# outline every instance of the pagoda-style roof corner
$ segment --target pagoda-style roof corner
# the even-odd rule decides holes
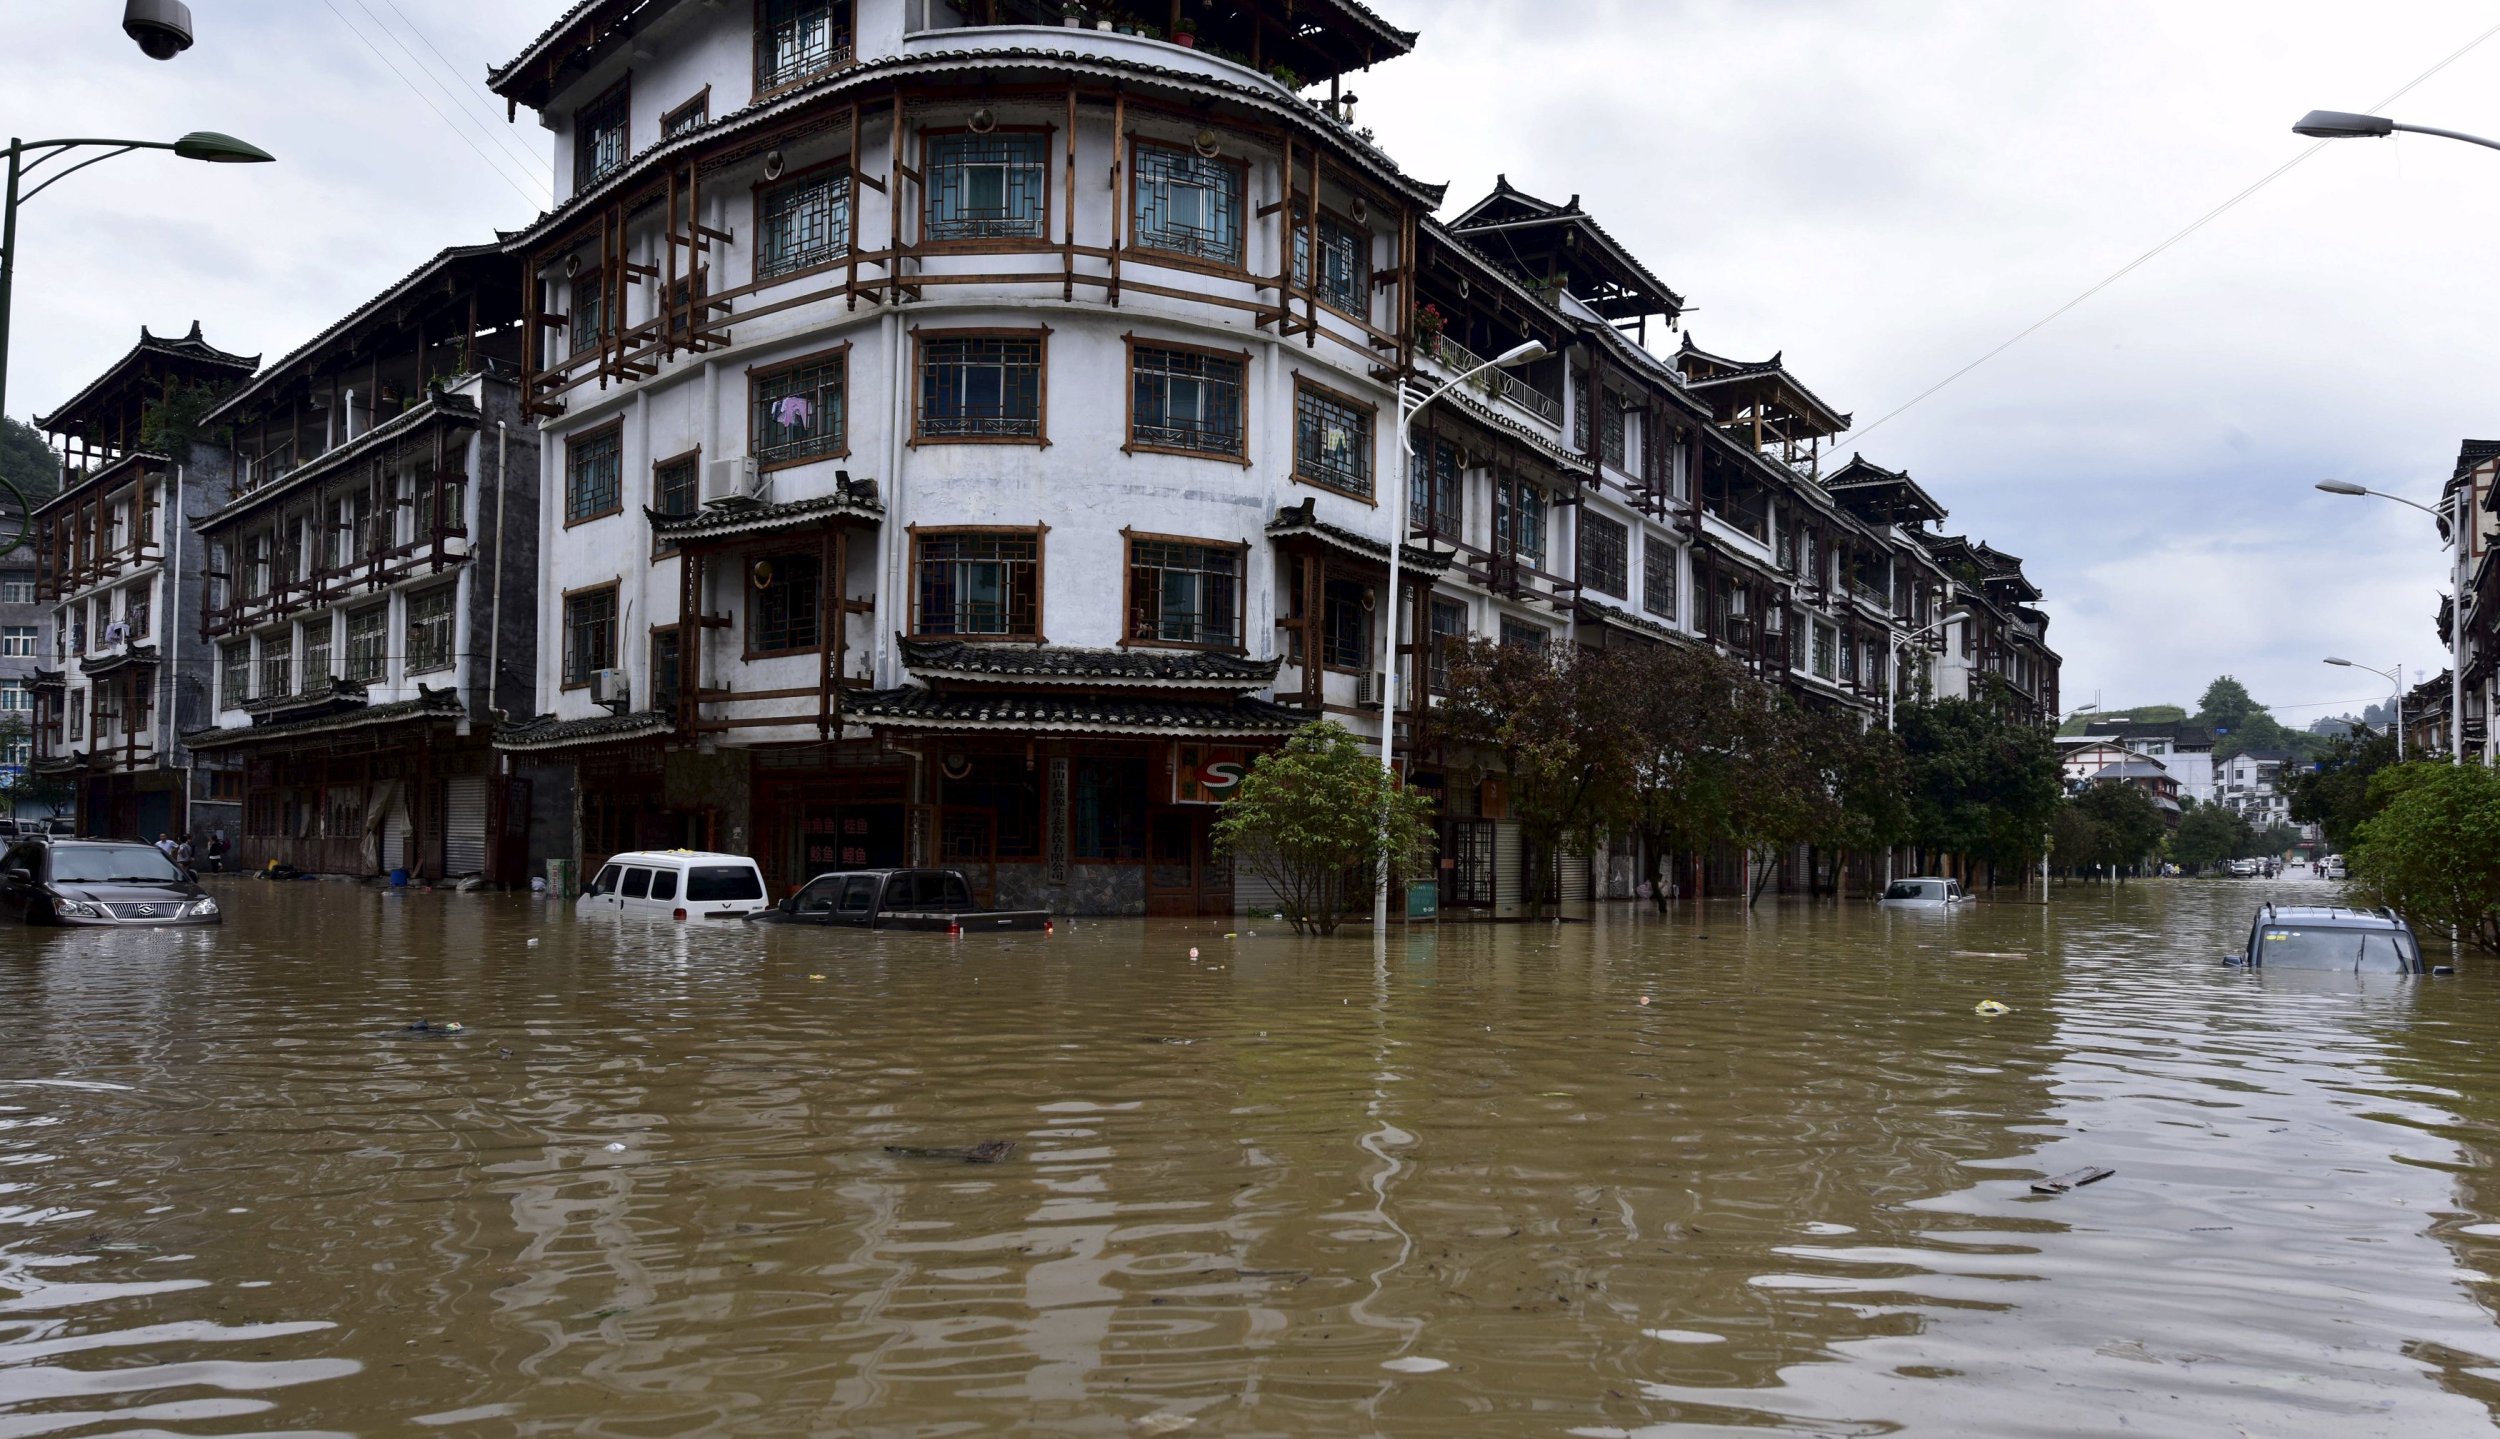
[[[167,379],[180,379],[224,390],[248,377],[258,368],[260,356],[229,353],[208,344],[196,319],[181,337],[161,337],[143,325],[138,343],[53,412],[36,418],[36,428],[50,434],[74,437],[95,445],[121,449],[136,440],[144,407],[155,399]]]
[[[1904,471],[1887,470],[1853,452],[1848,462],[1824,477],[1822,484],[1843,507],[1862,518],[1914,528],[1946,519],[1948,511]]]
[[[1536,284],[1560,278],[1567,293],[1607,320],[1639,319],[1662,314],[1672,323],[1686,307],[1683,299],[1582,209],[1578,193],[1559,205],[1521,190],[1501,174],[1494,190],[1447,223],[1451,233],[1485,240],[1484,250],[1523,280]]]
[[[1786,369],[1783,351],[1761,361],[1742,361],[1701,349],[1687,330],[1674,359],[1690,390],[1710,400],[1721,425],[1760,418],[1764,437],[1797,440],[1828,438],[1849,430],[1854,418],[1823,400]]]

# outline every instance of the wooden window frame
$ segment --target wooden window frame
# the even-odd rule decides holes
[[[621,417],[564,438],[561,502],[564,514],[564,528],[568,530],[619,514],[623,509],[625,485],[624,478],[623,421]],[[618,474],[614,502],[606,509],[574,517],[572,510],[574,456],[577,449],[613,436],[618,444]]]
[[[616,82],[574,109],[571,128],[574,194],[578,195],[622,173],[632,162],[631,86],[632,74],[629,70]],[[607,106],[612,100],[620,113],[623,132],[618,160],[615,165],[588,176],[583,175],[583,116]]]
[[[1120,220],[1129,239],[1128,251],[1157,266],[1189,270],[1232,279],[1253,279],[1249,267],[1250,236],[1254,215],[1251,194],[1252,169],[1248,161],[1220,154],[1212,157],[1200,156],[1190,142],[1132,131],[1127,135],[1128,167],[1126,191],[1123,201],[1128,210]],[[1146,243],[1137,222],[1136,207],[1142,194],[1143,150],[1150,147],[1182,153],[1202,162],[1223,165],[1237,172],[1241,213],[1236,217],[1242,257],[1238,263],[1224,263]]]
[[[1059,127],[1047,122],[1038,124],[994,125],[990,130],[977,132],[968,125],[925,127],[918,132],[917,173],[920,178],[914,250],[925,253],[1018,253],[1054,250],[1058,248],[1049,238],[1057,218],[1056,167],[1052,164]],[[932,193],[926,178],[931,174],[930,141],[959,134],[980,137],[1015,134],[1040,134],[1043,138],[1042,214],[1036,235],[1020,237],[933,239],[928,234]]]
[[[1240,465],[1244,470],[1251,466],[1249,439],[1252,429],[1252,389],[1250,377],[1254,358],[1251,352],[1163,340],[1130,332],[1124,334],[1123,454],[1151,453]],[[1137,351],[1142,348],[1197,354],[1211,358],[1238,360],[1243,364],[1240,388],[1240,420],[1237,450],[1231,454],[1138,442],[1136,438],[1135,392],[1137,371]]]
[[[839,156],[793,171],[786,171],[777,179],[757,181],[750,186],[750,282],[756,287],[778,285],[848,266],[857,252],[859,186],[847,156]],[[765,197],[767,193],[803,183],[823,171],[842,171],[847,181],[843,201],[846,211],[846,242],[840,254],[819,264],[792,269],[766,276],[763,250]]]
[[[760,546],[741,555],[744,567],[740,575],[742,621],[740,625],[741,661],[752,661],[819,654],[829,625],[840,615],[838,609],[830,615],[824,602],[825,568],[830,556],[812,544],[795,544],[779,548]],[[785,559],[803,559],[819,564],[816,580],[818,642],[769,650],[755,649],[756,607],[757,592],[752,582],[754,564],[760,561],[779,561]]]
[[[588,689],[591,682],[588,675],[576,681],[568,676],[572,658],[570,644],[572,629],[568,612],[576,599],[603,591],[610,592],[618,601],[618,608],[609,621],[619,632],[612,636],[611,660],[622,657],[614,652],[621,648],[622,609],[621,604],[621,577],[562,591],[559,597],[557,648],[561,692]]]
[[[659,476],[662,469],[682,463],[690,463],[694,466],[696,510],[689,513],[699,513],[702,505],[702,448],[698,446],[652,461],[649,510],[654,514],[664,514],[660,508],[661,492]],[[655,560],[678,555],[678,550],[663,543],[656,533],[652,536],[652,556]]]
[[[758,382],[775,378],[787,372],[838,359],[842,362],[842,426],[839,444],[831,451],[757,462],[759,474],[851,457],[849,421],[851,417],[849,383],[851,376],[848,361],[852,345],[846,342],[784,360],[748,367],[744,373],[747,385],[745,403],[747,435],[746,454],[757,455],[755,388]]]
[[[1033,327],[988,327],[912,328],[911,403],[911,428],[906,444],[910,447],[949,445],[1003,445],[1048,449],[1051,443],[1048,432],[1051,326]],[[1036,429],[1032,436],[930,436],[924,433],[924,385],[927,343],[931,340],[1011,339],[1034,340],[1039,346]]]
[[[458,665],[459,585],[455,578],[445,582],[412,589],[406,592],[399,607],[403,675],[412,678],[419,674],[437,674],[455,669]],[[439,597],[448,597],[449,606],[444,618],[447,628],[441,662],[423,670],[415,668],[416,650],[412,626],[415,622],[414,605],[421,600],[431,600]]]
[[[1120,602],[1120,648],[1146,648],[1221,654],[1246,654],[1249,626],[1247,618],[1247,593],[1251,551],[1247,541],[1231,541],[1193,536],[1134,530],[1124,526],[1119,532],[1123,542]],[[1237,558],[1234,589],[1236,641],[1228,645],[1134,637],[1132,631],[1135,564],[1134,547],[1139,542],[1190,546],[1204,549],[1233,551]]]
[[[1594,512],[1583,501],[1574,525],[1574,580],[1586,589],[1630,605],[1633,592],[1632,556],[1634,539],[1640,538],[1629,521]],[[1621,543],[1616,559],[1620,568],[1616,574],[1608,577],[1616,580],[1616,587],[1609,588],[1591,577],[1592,541],[1600,525],[1609,527]]]
[[[768,8],[767,0],[754,0],[750,47],[752,99],[759,100],[780,94],[858,64],[859,27],[856,0],[834,0],[833,8],[845,14],[850,43],[848,56],[831,60],[824,68],[768,84],[762,66]]]
[[[1377,507],[1379,503],[1379,406],[1318,382],[1298,372],[1294,376],[1294,414],[1292,428],[1292,482],[1355,502]],[[1357,494],[1325,481],[1306,476],[1302,471],[1299,420],[1301,396],[1306,390],[1364,414],[1370,420],[1370,448],[1365,460],[1369,494]],[[1399,483],[1406,482],[1406,476],[1399,476]]]
[[[709,123],[711,86],[707,83],[690,98],[662,114],[659,121],[659,138],[665,140],[701,127]],[[672,127],[690,115],[698,116],[695,124],[685,132],[673,132]]]
[[[1378,659],[1380,636],[1371,632],[1382,623],[1379,593],[1383,584],[1366,573],[1320,561],[1319,610],[1316,621],[1320,667],[1325,672],[1358,675],[1373,673]],[[1327,589],[1333,579],[1362,587],[1374,600],[1366,611],[1364,653],[1361,663],[1341,666],[1329,659],[1327,612]]]
[[[1333,315],[1369,329],[1375,323],[1367,310],[1379,287],[1380,268],[1372,253],[1377,247],[1380,236],[1365,222],[1357,222],[1347,213],[1322,203],[1318,207],[1319,220],[1333,223],[1366,236],[1364,299],[1367,313],[1356,313],[1338,306],[1319,287],[1317,252],[1320,237],[1316,234],[1309,235],[1314,248],[1310,274],[1305,282],[1296,287],[1296,291]],[[1283,240],[1285,264],[1289,285],[1292,281],[1293,248],[1297,237],[1304,234],[1304,220],[1294,217],[1293,207],[1289,206],[1282,212],[1290,224]]]
[[[1050,528],[1045,522],[1031,525],[908,525],[907,604],[911,637],[962,641],[970,643],[1047,645],[1047,537]],[[1023,636],[932,633],[923,630],[920,591],[921,542],[924,536],[946,536],[978,533],[1028,535],[1035,541],[1033,635]]]

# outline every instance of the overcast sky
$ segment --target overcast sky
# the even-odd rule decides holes
[[[2368,7],[2300,0],[2180,3],[1820,3],[1816,0],[1375,0],[1390,19],[1425,32],[1417,54],[1352,80],[1364,122],[1413,173],[1450,182],[1453,213],[1504,173],[1521,189],[1582,203],[1693,304],[1687,326],[1704,347],[1745,358],[1780,350],[1804,381],[1867,427],[2306,148],[2287,125],[2307,108],[2367,108],[2500,21],[2489,6],[2428,0]],[[2429,137],[2334,144],[2054,324],[1844,449],[1912,472],[1954,512],[1947,525],[2021,556],[2046,595],[2070,704],[2194,703],[2207,679],[2230,671],[2294,724],[2371,699],[2380,681],[2319,663],[2329,653],[2434,674],[2445,662],[2431,624],[2444,573],[2429,521],[2396,505],[2316,494],[2323,475],[2432,500],[2464,436],[2500,437],[2500,305],[2500,154]],[[153,136],[226,129],[279,154],[279,166],[209,168],[149,154],[114,159],[42,196],[22,216],[9,411],[47,411],[127,348],[141,323],[276,358],[446,244],[481,240],[542,208],[545,137],[526,114],[511,126],[471,81],[541,30],[563,0],[193,0],[200,43],[170,64],[147,61],[119,33],[109,0],[0,0],[0,120],[12,133]],[[2500,36],[2416,88],[2389,112],[2414,122],[2500,135]],[[426,79],[440,51],[459,81]]]

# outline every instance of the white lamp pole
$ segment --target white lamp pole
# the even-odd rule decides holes
[[[2389,670],[2382,670],[2338,657],[2328,657],[2323,662],[2331,666],[2358,668],[2388,679],[2393,689],[2395,712],[2396,757],[2400,764],[2406,755],[2403,717],[2403,685],[2401,664]]]
[[[2462,724],[2463,666],[2465,496],[2469,486],[2457,484],[2452,515],[2445,515],[2413,500],[2343,481],[2322,480],[2314,487],[2328,493],[2386,499],[2421,511],[2448,526],[2444,542],[2452,551],[2449,637],[2451,681],[2450,749],[2452,762],[2463,762]],[[2399,758],[2402,754],[2401,680],[2397,678],[2399,726],[2398,730]],[[2348,664],[2339,660],[2328,660],[2332,664]]]
[[[1446,393],[1483,372],[1531,363],[1551,353],[1543,343],[1531,339],[1471,368],[1427,393],[1421,400],[1409,405],[1407,388],[1400,383],[1397,434],[1398,471],[1392,478],[1392,531],[1390,536],[1382,663],[1384,673],[1381,750],[1384,779],[1390,787],[1395,783],[1394,754],[1395,726],[1400,697],[1400,670],[1396,659],[1400,616],[1399,591],[1402,552],[1410,522],[1409,507],[1412,448],[1411,423],[1423,410]],[[1376,933],[1385,935],[1388,921],[1389,884],[1388,839],[1390,830],[1391,800],[1385,793],[1378,821],[1382,853],[1377,868],[1373,921]],[[1419,633],[1419,647],[1428,638]]]

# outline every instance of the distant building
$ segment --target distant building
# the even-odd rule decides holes
[[[2239,813],[2254,829],[2262,831],[2274,824],[2291,824],[2289,796],[2285,772],[2294,759],[2287,751],[2272,750],[2240,752],[2216,764],[2216,802]]]
[[[2089,738],[2118,740],[2133,753],[2159,760],[2178,785],[2181,794],[2204,804],[2215,799],[2214,759],[2215,737],[2209,727],[2182,722],[2103,721],[2087,722],[2082,733]]]
[[[42,660],[43,608],[37,603],[33,545],[27,544],[0,556],[0,780],[14,781],[26,773],[33,757],[34,686]],[[16,534],[25,520],[13,501],[0,494],[0,533]],[[10,817],[23,820],[52,818],[51,807],[21,800]]]

